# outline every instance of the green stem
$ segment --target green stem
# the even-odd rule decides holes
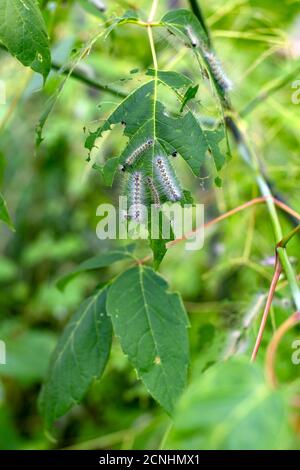
[[[76,68],[72,70],[68,67],[63,66],[52,61],[51,67],[55,70],[60,71],[64,75],[69,75],[73,78],[81,82],[98,90],[105,91],[115,95],[116,96],[124,98],[127,96],[127,93],[114,87],[111,85],[104,84],[100,82],[85,75]]]
[[[238,150],[244,161],[250,166],[253,171],[259,188],[261,193],[266,199],[266,203],[271,221],[276,244],[279,244],[283,238],[283,234],[282,230],[270,188],[261,172],[260,166],[255,154],[253,154],[246,140],[235,121],[230,117],[226,117],[226,123],[234,138],[237,143]],[[300,311],[300,292],[297,279],[287,254],[285,247],[279,247],[277,250],[279,259],[288,281],[296,308]]]
[[[198,0],[188,0],[190,5],[190,7],[194,14],[198,19],[207,36],[209,47],[211,44],[210,34],[208,29],[203,15],[200,7],[197,1]]]

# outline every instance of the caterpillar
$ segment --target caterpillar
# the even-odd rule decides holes
[[[135,172],[130,176],[129,187],[129,201],[130,205],[127,216],[130,219],[132,219],[138,222],[141,222],[143,218],[143,211],[144,191],[143,180],[141,172]]]
[[[159,193],[156,187],[152,178],[148,176],[146,179],[146,181],[149,187],[151,194],[152,199],[156,208],[159,208],[161,204],[160,202],[160,198]]]
[[[126,171],[127,168],[133,166],[133,165],[143,153],[147,150],[152,146],[154,142],[153,139],[148,139],[148,140],[135,149],[129,156],[125,161],[125,162],[121,167],[121,171]]]
[[[199,41],[192,29],[191,26],[187,26],[186,29],[187,37],[188,35],[191,44],[193,48],[197,48],[199,45]]]
[[[163,157],[157,156],[155,159],[155,165],[156,173],[158,178],[161,183],[163,190],[168,199],[174,202],[180,200],[182,196],[176,180],[174,176],[171,172],[167,162]]]
[[[204,47],[202,47],[203,56],[204,56],[208,63],[213,77],[220,87],[224,92],[228,91],[232,88],[232,84],[231,82],[225,74],[223,70],[219,61],[213,53],[209,51]]]
[[[100,12],[105,12],[107,8],[105,4],[102,0],[89,0],[89,3],[93,4]]]

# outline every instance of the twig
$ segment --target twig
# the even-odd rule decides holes
[[[281,266],[280,261],[276,253],[276,258],[275,269],[273,277],[268,295],[265,307],[260,326],[255,345],[252,354],[251,358],[251,362],[255,361],[258,351],[260,347],[265,327],[270,310],[272,302],[275,292],[278,281],[282,270]]]
[[[124,98],[128,95],[127,93],[110,85],[102,83],[85,75],[81,72],[80,72],[78,68],[73,69],[63,66],[52,61],[51,67],[55,70],[60,71],[64,75],[69,75],[73,78],[81,82],[98,90],[108,92],[116,96]]]
[[[281,265],[279,257],[280,250],[286,247],[288,243],[300,230],[300,225],[299,225],[293,230],[279,242],[277,243],[276,248],[276,257],[275,270],[269,292],[267,299],[267,301],[259,331],[257,338],[252,355],[251,360],[253,362],[255,361],[262,339],[263,334],[268,316],[271,306],[274,295],[277,285],[281,271]]]
[[[183,237],[171,241],[166,244],[166,247],[169,248],[183,241],[187,240],[197,233],[199,230],[207,228],[245,209],[257,204],[266,202],[267,198],[271,198],[275,205],[279,207],[284,211],[292,215],[298,220],[300,221],[300,214],[285,204],[271,196],[265,197],[258,197],[251,200],[213,219],[192,231],[188,233],[183,235]]]
[[[190,5],[190,7],[194,14],[198,19],[201,25],[207,36],[209,47],[211,44],[210,34],[206,24],[206,22],[203,15],[200,7],[197,1],[198,0],[188,0]]]

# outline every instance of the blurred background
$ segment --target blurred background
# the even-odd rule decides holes
[[[115,201],[118,194],[118,184],[111,189],[104,186],[101,176],[92,166],[110,156],[117,156],[125,142],[117,130],[105,135],[101,145],[92,153],[92,162],[87,162],[84,128],[93,129],[119,101],[118,97],[100,90],[72,77],[68,79],[44,128],[44,139],[39,148],[35,148],[35,128],[50,98],[62,82],[63,76],[56,71],[98,30],[104,19],[103,14],[88,11],[83,1],[40,1],[51,40],[54,68],[43,90],[40,76],[20,64],[4,51],[0,50],[1,69],[0,78],[6,87],[6,103],[0,105],[0,188],[7,202],[15,228],[15,233],[1,222],[0,229],[0,337],[7,345],[7,365],[0,365],[0,449],[103,448],[147,449],[158,447],[169,425],[169,419],[148,394],[114,340],[110,361],[102,380],[93,384],[84,400],[56,424],[56,440],[45,434],[37,408],[37,397],[54,347],[65,323],[94,288],[119,272],[126,263],[73,279],[62,294],[55,285],[55,280],[85,259],[117,245],[118,241],[99,241],[96,236],[96,208],[100,203]],[[300,2],[296,0],[273,1],[269,0],[202,0],[201,4],[218,55],[233,84],[232,105],[243,114],[243,126],[274,188],[294,210],[300,212],[300,167],[299,163],[300,95],[296,93],[300,78]],[[173,289],[181,292],[191,321],[191,376],[200,374],[218,360],[240,352],[250,354],[273,272],[274,241],[267,211],[263,204],[248,209],[207,230],[204,248],[198,252],[187,252],[179,245],[169,251],[160,269]],[[111,84],[126,93],[145,79],[144,72],[153,65],[145,29],[127,25],[114,30],[105,41],[100,39],[80,64],[78,71],[93,80]],[[176,162],[186,187],[191,190],[196,202],[205,203],[205,219],[210,219],[259,195],[254,179],[232,145],[232,155],[221,174],[222,188],[215,187],[215,167],[208,161],[200,180],[196,180],[181,162]],[[219,110],[208,83],[203,80],[189,50],[172,36],[158,29],[154,31],[160,69],[181,71],[200,84],[194,111],[210,119],[219,116]],[[271,316],[258,360],[263,364],[265,348],[274,331],[293,311],[288,288],[283,281],[272,306]],[[293,329],[282,341],[277,360],[276,371],[282,383],[299,379],[300,366],[291,363],[291,342],[300,337],[300,330]],[[141,10],[146,18],[151,5],[149,1],[107,1],[106,17],[123,14],[128,8]],[[293,433],[283,445],[287,448],[300,448],[300,415],[296,408],[290,418]],[[247,106],[264,90],[298,68],[298,77],[291,75],[273,95]],[[190,6],[186,0],[164,0],[159,2],[158,20],[169,9]],[[299,239],[294,238],[288,249],[295,271],[300,272]],[[291,221],[280,212],[280,218],[285,234],[293,228]],[[166,92],[164,98],[172,110],[173,102]]]

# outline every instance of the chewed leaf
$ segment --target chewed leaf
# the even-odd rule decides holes
[[[138,148],[150,139],[157,142],[167,151],[177,151],[186,161],[195,175],[200,177],[200,169],[205,159],[207,151],[211,152],[218,163],[217,168],[221,168],[221,151],[218,145],[224,136],[219,130],[215,137],[215,130],[203,130],[191,111],[182,116],[170,117],[163,104],[158,101],[154,102],[154,94],[155,80],[152,80],[136,90],[125,99],[108,118],[103,125],[95,131],[90,133],[86,140],[85,146],[90,152],[95,145],[97,139],[114,124],[124,123],[124,134],[130,138],[128,143],[120,158],[120,163],[124,163]],[[152,159],[155,152],[159,150],[156,144],[145,154],[145,158],[141,162],[141,168],[146,167],[152,173],[153,164]]]

